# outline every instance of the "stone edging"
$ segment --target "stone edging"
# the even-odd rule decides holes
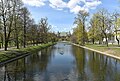
[[[16,60],[27,56],[31,54],[30,53],[26,53],[26,54],[21,55],[17,57],[14,57],[8,60],[1,62],[0,61],[0,66],[4,65],[5,64],[9,63]]]
[[[1,62],[0,61],[0,66],[2,66],[3,65],[11,62],[19,59],[25,57],[32,54],[30,53],[32,52],[28,52],[26,53],[25,53],[17,57],[14,57]],[[57,43],[53,43],[53,44],[43,47],[40,48],[40,50],[41,50],[48,47],[53,45]]]
[[[90,48],[83,46],[73,43],[70,43],[73,45],[86,49],[99,53],[103,55],[107,55],[106,56],[114,58],[120,60],[120,57],[112,55],[108,53],[103,52]]]

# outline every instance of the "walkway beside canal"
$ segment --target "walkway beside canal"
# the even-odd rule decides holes
[[[73,45],[86,49],[97,52],[98,53],[108,56],[113,58],[118,59],[120,60],[120,56],[117,56],[117,53],[116,55],[113,53],[107,53],[107,51],[105,52],[100,51],[86,46],[82,46],[74,43],[72,43]],[[116,49],[119,48],[120,49],[119,47],[116,47]],[[114,46],[114,48],[115,48],[115,47]]]

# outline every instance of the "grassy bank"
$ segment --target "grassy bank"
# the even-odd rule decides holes
[[[90,45],[85,45],[86,47],[97,50],[103,52],[116,56],[120,57],[120,47],[119,47],[116,45],[109,45],[109,47],[108,47],[104,45],[96,45],[88,44]]]
[[[12,59],[26,54],[26,55],[33,54],[33,52],[38,51],[42,49],[50,46],[56,43],[51,43],[50,41],[50,43],[38,45],[39,46],[32,46],[25,48],[17,49],[13,49],[8,51],[4,51],[0,52],[0,63],[5,61],[10,60]]]
[[[54,44],[56,43],[54,43],[50,42],[46,44],[42,44],[37,46],[31,46],[26,48],[20,49],[20,51],[31,52],[31,53],[37,51],[41,50],[42,49],[50,46]]]

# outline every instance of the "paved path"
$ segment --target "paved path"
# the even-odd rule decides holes
[[[9,47],[6,49],[11,50],[16,48],[18,47]],[[0,51],[4,51],[4,48],[0,48]],[[33,45],[28,45],[25,47],[29,47]],[[42,44],[37,44],[40,45]]]
[[[10,47],[6,49],[8,49],[9,50],[17,48],[15,47]],[[1,48],[0,51],[4,51],[4,48]]]
[[[79,44],[70,43],[76,46],[84,48],[89,50],[94,51],[101,54],[108,56],[113,58],[118,59],[120,60],[120,57],[118,56],[113,55],[108,53],[99,51],[88,47],[77,45]]]

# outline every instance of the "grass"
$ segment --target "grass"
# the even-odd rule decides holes
[[[35,52],[47,47],[52,45],[56,43],[54,43],[50,42],[46,44],[42,44],[37,46],[32,46],[25,48],[17,49],[13,49],[8,51],[4,51],[0,52],[0,62],[5,62],[3,61],[9,60],[13,58],[15,58],[22,55],[26,54],[30,53],[28,54],[33,54]]]
[[[112,55],[119,56],[120,58],[120,47],[119,47],[116,45],[114,45],[110,44],[108,48],[106,45],[97,45],[87,44],[86,47],[90,48],[103,52],[108,53]]]
[[[43,44],[36,46],[31,46],[26,48],[20,49],[20,51],[33,52],[44,48],[50,46],[54,44],[55,43],[48,42],[50,43],[44,44]]]

